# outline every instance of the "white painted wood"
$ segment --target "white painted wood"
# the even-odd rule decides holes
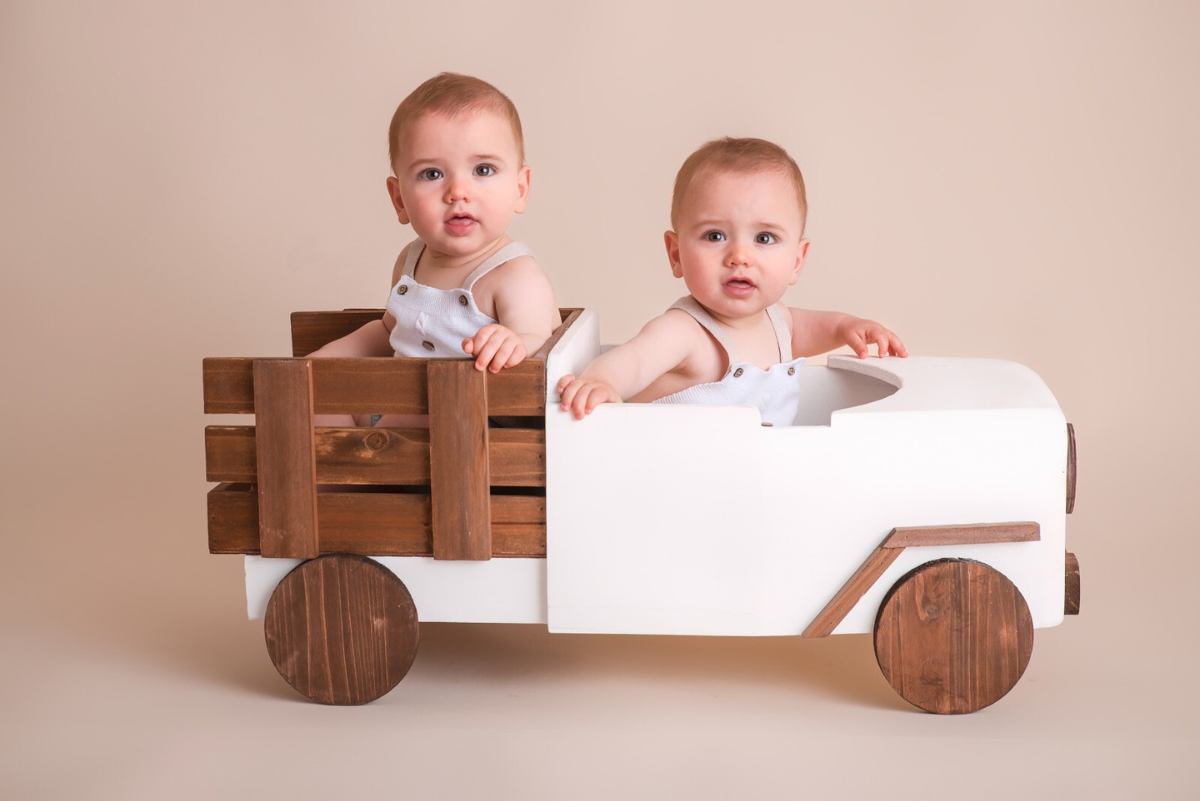
[[[1063,602],[1066,426],[1052,395],[1032,370],[1003,361],[925,358],[859,360],[833,357],[827,367],[802,367],[797,378],[810,392],[800,419],[828,424],[763,428],[755,408],[605,405],[581,422],[554,409],[547,413],[548,617],[551,631],[733,635],[798,635],[893,527],[1027,521],[1041,523],[1041,542],[907,549],[836,630],[840,633],[870,631],[883,594],[902,573],[931,559],[953,556],[977,559],[998,568],[1022,590],[1038,628],[1061,622]],[[828,373],[840,370],[871,381],[837,379]],[[866,399],[866,405],[834,410]]]
[[[830,357],[827,367],[802,367],[797,373],[804,400],[795,426],[765,428],[755,408],[606,404],[582,422],[559,410],[554,386],[564,373],[580,373],[600,352],[596,312],[586,309],[547,358],[547,558],[452,562],[416,557],[377,558],[409,586],[423,621],[547,623],[552,631],[718,635],[799,635],[893,527],[1031,521],[1041,524],[1041,542],[908,548],[852,610],[834,633],[869,632],[885,592],[905,572],[929,560],[953,556],[980,560],[1003,572],[1024,594],[1036,627],[1054,626],[1063,619],[1067,427],[1056,402],[1040,378],[1022,365],[994,360],[917,357],[894,359]],[[248,613],[261,618],[273,588],[297,562],[246,557]]]
[[[372,557],[379,563],[394,573],[406,586],[413,598],[420,622],[517,623],[546,623],[546,600],[545,591],[546,559],[498,558],[482,562],[435,560],[431,557]],[[301,560],[245,556],[249,618],[263,618],[271,594],[277,585]]]

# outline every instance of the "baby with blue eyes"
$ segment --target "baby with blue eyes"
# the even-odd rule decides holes
[[[550,281],[525,244],[513,240],[506,231],[513,216],[525,210],[530,187],[530,169],[524,160],[523,137],[519,116],[510,99],[485,81],[467,76],[443,72],[419,86],[397,107],[388,134],[393,175],[387,178],[387,189],[399,223],[410,224],[418,237],[403,249],[396,260],[385,315],[310,355],[317,357],[409,356],[414,357],[474,357],[476,368],[496,372],[518,364],[544,344],[561,322]],[[321,415],[317,425],[354,425],[347,415]],[[385,417],[381,425],[394,424]]]
[[[881,324],[845,314],[790,308],[780,302],[786,289],[797,281],[810,245],[804,235],[807,206],[803,177],[794,160],[781,147],[761,139],[724,139],[708,142],[687,159],[677,174],[671,212],[672,229],[664,234],[672,274],[683,279],[690,293],[648,324],[628,342],[601,355],[579,376],[565,375],[557,385],[562,408],[581,420],[602,403],[623,401],[720,405],[743,404],[758,406],[764,423],[789,426],[797,417],[800,387],[794,373],[805,357],[848,345],[863,359],[872,343],[880,356],[908,356],[901,339]]]

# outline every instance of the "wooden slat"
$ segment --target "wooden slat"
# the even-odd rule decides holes
[[[312,418],[312,378],[309,360],[264,360],[256,361],[253,368],[256,422],[256,443],[261,551],[265,557],[313,558],[319,554],[317,522],[315,458]]]
[[[377,556],[432,556],[431,496],[419,494],[359,492],[355,493],[320,493],[317,498],[321,553],[352,553]],[[209,549],[212,554],[259,554],[258,513],[258,495],[248,485],[222,484],[208,493]],[[493,495],[490,500],[490,514],[492,521],[493,557],[544,557],[546,552],[545,519],[545,499],[537,497]]]
[[[319,428],[315,430],[316,472],[318,484],[381,485],[429,485],[429,429],[353,428]],[[545,486],[545,435],[543,430],[517,429],[491,429],[489,435],[490,486],[536,487]],[[254,426],[208,426],[205,431],[207,479],[213,482],[252,482],[257,480]]]
[[[1036,541],[1040,539],[1040,527],[1037,523],[1016,522],[955,526],[895,527],[848,580],[803,632],[803,637],[824,637],[829,635],[902,552],[906,547]]]
[[[305,356],[331,342],[355,331],[370,322],[380,320],[384,313],[385,309],[349,309],[340,311],[295,312],[291,316],[291,329],[293,356],[300,357]]]
[[[491,536],[489,490],[487,391],[486,372],[479,370],[469,360],[431,361],[428,374],[429,394],[430,460],[434,559],[451,560],[485,560],[491,558]]]
[[[884,548],[901,548],[915,546],[959,545],[1010,542],[1040,541],[1040,525],[1035,522],[1015,522],[1010,523],[975,524],[962,526],[904,527],[894,528],[880,546]]]
[[[803,632],[801,636],[816,638],[829,636],[837,626],[885,571],[899,556],[903,549],[891,549],[878,546]]]
[[[312,359],[315,414],[426,414],[428,410],[426,373],[429,365],[442,361],[470,361],[408,358]],[[545,411],[545,362],[539,359],[527,359],[521,364],[495,374],[487,373],[489,414],[495,416],[543,416]],[[232,357],[204,359],[204,413],[246,414],[254,412],[253,358]]]

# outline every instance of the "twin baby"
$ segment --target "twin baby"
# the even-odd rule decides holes
[[[847,344],[862,358],[875,343],[879,355],[908,355],[899,337],[878,323],[844,314],[789,308],[780,299],[800,274],[810,242],[803,237],[807,208],[803,177],[794,160],[781,148],[764,140],[727,138],[707,143],[685,160],[676,177],[666,249],[673,274],[683,279],[690,293],[644,327],[632,340],[601,355],[580,376],[564,376],[558,385],[562,408],[581,420],[601,403],[625,401],[670,403],[745,404],[759,406],[765,423],[791,424],[799,402],[794,369],[803,359]],[[312,356],[474,356],[477,369],[495,372],[517,365],[546,341],[561,322],[550,281],[525,247],[506,233],[513,215],[524,212],[531,186],[518,113],[509,98],[481,79],[444,72],[420,85],[397,108],[388,133],[393,176],[386,183],[399,223],[411,225],[418,237],[398,254],[385,316],[315,352]],[[318,425],[353,425],[353,419],[322,415]],[[380,425],[399,424],[385,417]]]

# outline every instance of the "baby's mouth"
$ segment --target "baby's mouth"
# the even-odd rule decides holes
[[[744,279],[733,279],[724,283],[724,288],[727,293],[736,297],[744,297],[749,295],[754,292],[755,286],[751,281]]]
[[[469,214],[458,214],[447,218],[444,223],[446,227],[451,233],[460,234],[466,233],[470,230],[477,224],[477,220]]]

